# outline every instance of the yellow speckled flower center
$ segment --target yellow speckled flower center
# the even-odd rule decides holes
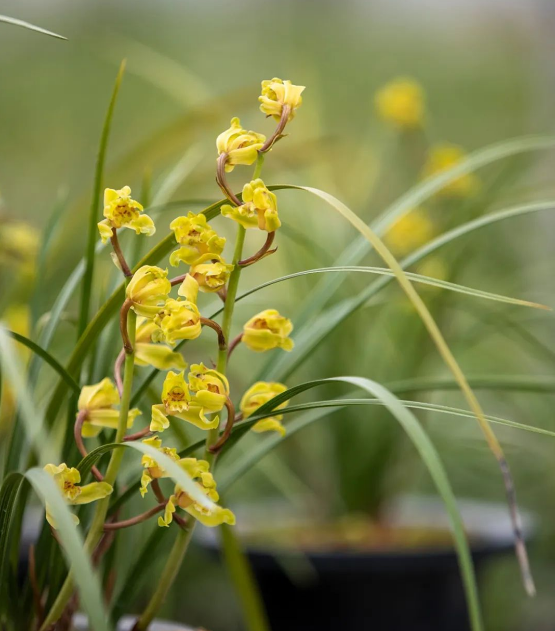
[[[80,494],[81,490],[80,488],[70,481],[66,480],[63,486],[63,493],[68,499],[73,500]]]
[[[120,227],[125,224],[130,222],[138,217],[140,213],[137,209],[132,207],[126,203],[121,203],[113,208],[112,221],[115,227]]]

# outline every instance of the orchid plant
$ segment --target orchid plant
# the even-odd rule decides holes
[[[243,128],[238,117],[217,138],[216,181],[225,198],[197,214],[191,211],[170,221],[168,235],[136,266],[118,240],[124,228],[135,232],[138,238],[154,236],[158,227],[128,186],[104,190],[102,221],[98,222],[96,198],[93,202],[83,288],[79,342],[66,368],[24,336],[10,331],[12,337],[43,357],[62,377],[46,409],[44,426],[53,427],[68,387],[75,393],[69,403],[72,431],[67,432],[62,453],[66,462],[54,459],[21,475],[16,465],[24,440],[15,432],[6,468],[8,474],[0,492],[1,520],[0,579],[6,576],[13,525],[24,514],[16,502],[25,478],[44,500],[47,526],[40,538],[55,542],[68,555],[69,573],[59,579],[60,568],[37,568],[32,550],[28,572],[35,609],[27,613],[33,628],[43,631],[71,629],[73,615],[81,603],[87,612],[93,631],[107,630],[95,568],[106,578],[105,601],[113,611],[110,567],[114,542],[126,530],[153,519],[161,529],[175,529],[177,533],[160,575],[132,630],[145,631],[158,613],[176,577],[197,523],[210,528],[220,526],[232,576],[244,604],[248,629],[261,631],[267,628],[248,569],[232,530],[237,517],[218,495],[218,458],[248,432],[284,437],[288,430],[283,416],[303,408],[287,405],[292,396],[318,386],[339,381],[362,389],[400,421],[425,462],[449,512],[474,631],[483,629],[470,553],[454,497],[437,452],[410,410],[380,384],[360,377],[338,377],[289,387],[277,381],[253,379],[244,392],[234,392],[227,377],[230,360],[239,343],[254,353],[293,351],[292,321],[271,307],[249,317],[238,336],[231,337],[240,280],[252,265],[261,265],[276,252],[275,241],[281,225],[276,191],[287,187],[306,191],[328,203],[360,232],[363,245],[374,248],[387,264],[387,269],[336,267],[330,271],[361,271],[396,277],[417,312],[467,400],[503,473],[514,526],[517,552],[528,591],[533,591],[508,464],[488,420],[427,308],[412,285],[417,282],[472,294],[473,290],[418,274],[408,274],[375,232],[336,198],[312,188],[268,186],[261,177],[264,161],[282,139],[301,106],[304,87],[276,78],[261,82],[260,111],[277,123],[270,137]],[[417,126],[425,115],[418,86],[405,79],[377,95],[377,109],[383,117],[403,126]],[[112,377],[107,375],[97,383],[80,384],[84,359],[113,316],[119,319],[121,350],[115,357]],[[123,287],[115,292],[95,318],[89,321],[90,292],[99,235],[103,244],[110,244],[113,261],[123,277]],[[470,163],[441,154],[436,160],[453,161],[450,171],[430,174],[429,190],[440,190],[450,184],[473,183]],[[149,411],[145,410],[142,395],[152,380],[137,384],[136,366],[151,366],[153,375],[164,373],[163,382]],[[217,363],[186,363],[189,345],[202,336],[212,339]],[[180,451],[166,437],[175,433],[166,430],[190,425],[202,431],[205,439]],[[395,219],[411,216],[407,232],[420,243],[433,237],[424,218],[407,207]],[[237,228],[231,261],[224,258],[226,239],[209,223],[218,213]],[[121,480],[123,452],[127,450],[138,452],[142,470],[131,485]],[[234,168],[255,167],[239,195],[234,192],[226,177]],[[29,441],[36,449],[29,462],[34,465],[48,439],[29,422]],[[130,497],[144,498],[145,511],[120,520],[120,509]],[[200,296],[211,293],[221,304],[221,322],[206,314]],[[247,229],[260,234],[260,247],[255,253],[243,252]],[[405,243],[407,227],[394,224],[387,241],[395,251],[395,242]],[[543,306],[484,292],[473,292],[484,298],[536,307]],[[350,404],[347,398],[321,404],[338,410]],[[12,375],[14,392],[23,397],[26,385]],[[79,515],[66,508],[91,503],[95,506]],[[167,254],[175,275],[156,265]],[[11,370],[10,346],[0,337]],[[237,476],[256,460],[247,458]],[[33,410],[23,409],[22,419],[33,417]],[[81,538],[80,518],[87,534]],[[101,182],[101,163],[96,180]]]

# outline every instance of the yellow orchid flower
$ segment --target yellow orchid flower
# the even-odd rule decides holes
[[[244,185],[242,197],[244,203],[238,207],[234,207],[230,205],[224,205],[221,209],[221,214],[226,217],[230,218],[237,222],[245,228],[256,228],[269,232],[273,232],[278,229],[281,225],[277,210],[277,199],[275,194],[269,191],[261,179],[258,179]]]
[[[235,524],[235,516],[231,510],[217,506],[211,509],[197,503],[177,485],[167,504],[163,516],[158,517],[158,525],[162,527],[168,527],[173,520],[173,515],[178,507],[183,509],[204,525],[210,527],[218,526],[224,523],[231,525]],[[209,471],[209,462],[194,458],[182,458],[178,464],[194,480],[205,495],[215,503],[220,499],[216,489],[216,483],[212,475]]]
[[[184,301],[171,298],[167,300],[162,308],[154,318],[154,322],[157,328],[153,335],[153,341],[165,341],[171,345],[175,344],[177,340],[191,340],[199,337],[202,329],[200,313],[196,304],[189,301]]]
[[[225,238],[221,237],[207,224],[207,220],[205,214],[196,214],[190,211],[187,216],[182,216],[177,218],[170,224],[170,228],[175,234],[176,241],[181,247],[170,255],[170,264],[176,267],[180,261],[192,266],[202,255],[207,254],[221,255],[226,242]]]
[[[392,225],[385,235],[385,241],[394,254],[403,256],[413,251],[417,248],[423,245],[433,238],[436,233],[436,228],[429,215],[423,208],[415,208],[396,221]]]
[[[287,387],[283,384],[275,382],[265,382],[259,381],[254,384],[246,391],[241,400],[240,405],[240,409],[245,419],[249,417],[256,412],[259,408],[277,395],[286,391]],[[258,421],[253,425],[252,430],[257,433],[269,431],[276,431],[283,436],[287,432],[281,421],[284,415],[277,415]],[[277,407],[276,409],[282,409],[288,405],[288,400]]]
[[[133,310],[140,316],[153,319],[160,310],[160,306],[165,302],[171,289],[171,284],[167,277],[168,271],[155,266],[144,265],[133,276],[126,289],[126,297],[131,301]]]
[[[152,416],[150,426],[150,431],[164,431],[169,425],[168,416],[172,416],[188,422],[202,429],[206,430],[218,427],[220,421],[217,416],[211,420],[204,415],[204,407],[199,404],[198,400],[193,400],[182,372],[176,373],[169,371],[164,381],[162,395],[162,404],[152,405]]]
[[[135,365],[144,366],[149,365],[164,371],[170,369],[185,370],[187,365],[181,353],[172,350],[164,344],[152,343],[153,337],[158,334],[159,328],[156,323],[152,320],[140,318],[137,322],[134,352]]]
[[[145,234],[152,237],[156,230],[153,220],[148,215],[142,214],[143,208],[141,204],[131,198],[131,190],[129,186],[124,186],[121,190],[117,190],[106,188],[104,194],[104,207],[103,214],[105,219],[98,223],[98,227],[102,241],[105,243],[112,237],[112,229],[127,228],[135,230],[136,234]]]
[[[25,276],[33,276],[36,271],[36,257],[38,252],[40,240],[40,232],[32,225],[24,222],[5,220],[8,218],[2,217],[0,224],[0,263],[20,268],[22,272]]]
[[[199,258],[195,264],[190,269],[189,273],[198,283],[200,290],[204,292],[215,292],[224,287],[234,266],[225,262],[220,255],[206,254]]]
[[[69,505],[78,505],[85,504],[102,499],[112,493],[113,489],[111,485],[105,482],[94,482],[80,487],[81,476],[79,470],[75,468],[69,468],[63,463],[58,466],[51,464],[47,464],[43,470],[53,477],[54,481],[61,491],[66,501]],[[48,504],[46,506],[46,518],[49,524],[55,529],[56,524]],[[73,515],[74,522],[78,525],[79,521],[77,516]]]
[[[117,429],[119,418],[119,411],[114,406],[119,405],[120,401],[119,393],[113,383],[109,378],[105,378],[99,383],[83,387],[78,400],[78,413],[84,414],[85,420],[82,427],[82,437],[94,437],[98,435],[103,428]],[[128,411],[127,428],[131,428],[136,417],[142,413],[139,409],[134,408]]]
[[[149,455],[145,454],[141,458],[141,463],[144,469],[141,479],[141,483],[140,492],[143,497],[148,491],[148,487],[153,480],[168,477],[166,470],[161,467],[156,460]],[[143,443],[156,449],[177,463],[179,460],[179,456],[175,448],[162,447],[162,440],[156,436],[141,440]]]
[[[287,336],[291,333],[293,326],[290,320],[280,315],[277,310],[270,309],[261,312],[253,317],[244,325],[242,341],[247,347],[256,352],[261,352],[276,348],[281,348],[287,351],[291,351],[295,343]]]
[[[375,98],[375,103],[378,114],[383,120],[401,128],[414,128],[422,125],[425,117],[425,94],[419,83],[409,78],[398,78],[388,83],[377,92]]]
[[[229,394],[229,383],[226,376],[214,369],[207,368],[202,364],[192,364],[188,378],[189,388],[193,395],[193,401],[197,402],[204,410],[211,412],[217,412],[223,409]]]
[[[301,95],[306,86],[300,86],[294,85],[288,80],[283,81],[278,78],[273,78],[275,79],[262,81],[262,92],[258,99],[261,103],[260,110],[268,116],[272,116],[278,122],[281,118],[284,106],[290,107],[290,112],[287,120],[291,121],[295,115],[296,110],[302,105],[302,99]]]
[[[428,158],[423,170],[423,177],[430,177],[438,174],[458,164],[467,158],[467,153],[459,146],[448,143],[434,145],[430,150]],[[480,181],[476,175],[472,173],[467,173],[456,178],[451,182],[443,187],[437,194],[441,196],[456,198],[463,198],[471,196],[479,190],[480,185]]]
[[[248,131],[242,128],[239,118],[236,117],[231,120],[231,125],[229,129],[221,133],[217,138],[216,144],[219,155],[227,154],[225,169],[226,173],[232,171],[236,165],[250,165],[254,163],[258,156],[258,152],[262,147],[266,139],[264,135],[252,131]]]

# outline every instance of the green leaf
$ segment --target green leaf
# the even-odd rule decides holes
[[[295,332],[293,336],[296,345],[294,350],[290,353],[275,354],[266,364],[257,378],[261,380],[268,379],[270,375],[273,380],[283,381],[307,358],[312,350],[355,311],[366,304],[392,281],[392,277],[386,277],[377,280],[352,298],[348,298],[328,308],[317,318],[303,325],[295,321]],[[520,205],[485,215],[462,225],[439,236],[401,261],[400,265],[405,269],[417,263],[428,255],[464,236],[501,221],[547,210],[555,210],[555,200],[546,200]]]
[[[5,332],[15,340],[28,348],[39,357],[43,359],[56,371],[69,387],[78,395],[81,389],[75,380],[55,358],[33,341],[22,335],[13,331],[7,330]]]
[[[15,394],[18,407],[18,416],[22,421],[28,442],[37,457],[43,458],[45,462],[57,462],[57,452],[54,448],[54,443],[46,433],[44,423],[44,417],[41,411],[35,407],[32,394],[29,390],[25,377],[25,371],[15,351],[10,333],[0,324],[0,363],[4,380],[10,384]],[[12,454],[10,449],[7,461],[7,473],[15,469],[17,460],[25,455],[25,453]],[[21,428],[15,426],[11,432],[21,432]]]
[[[312,388],[333,383],[346,383],[362,389],[381,401],[403,428],[414,445],[427,468],[445,505],[450,521],[464,586],[472,629],[476,631],[483,629],[473,564],[462,521],[455,498],[440,458],[435,448],[415,417],[394,395],[381,385],[368,379],[353,377],[338,377],[308,382],[294,387],[275,397],[259,409],[261,413],[267,412],[293,397]],[[235,469],[219,482],[220,487],[224,492],[237,478],[239,463],[234,463]],[[246,457],[251,467],[260,457],[260,449],[249,452]],[[270,437],[274,446],[280,442],[281,437]],[[248,470],[242,464],[241,471]]]
[[[445,186],[461,176],[472,172],[482,167],[502,159],[523,153],[551,149],[555,144],[555,136],[524,136],[493,144],[469,154],[466,159],[452,167],[415,185],[383,211],[369,226],[378,236],[383,236],[393,223],[430,198]],[[298,319],[297,326],[301,325],[312,315],[319,312],[339,287],[342,281],[340,277],[324,279],[321,283],[305,300],[305,307]],[[336,265],[358,264],[374,247],[363,238],[359,237],[345,249],[336,261]]]
[[[520,566],[524,585],[530,596],[536,592],[531,574],[517,506],[512,476],[502,448],[493,430],[485,417],[480,404],[457,361],[428,308],[406,275],[402,267],[377,234],[371,229],[349,208],[339,200],[326,192],[309,187],[294,187],[305,191],[321,199],[327,203],[356,229],[370,244],[394,273],[400,286],[414,307],[445,364],[457,382],[470,408],[474,413],[489,448],[497,462],[501,473],[507,496],[515,541],[515,549]]]
[[[57,233],[63,214],[67,206],[67,193],[64,192],[59,194],[58,199],[45,227],[41,236],[39,250],[35,266],[36,270],[36,275],[33,284],[33,291],[30,302],[31,312],[31,318],[33,329],[36,327],[40,317],[43,303],[43,296],[46,295],[50,287],[46,280],[46,272],[48,259],[53,243],[54,238]]]
[[[93,631],[108,631],[100,587],[88,557],[85,552],[82,538],[73,521],[72,516],[60,491],[50,475],[38,468],[32,468],[24,474],[43,501],[48,503],[49,508],[57,523],[63,547],[69,563],[73,569],[76,583],[80,591],[81,602],[88,613]],[[58,459],[52,441],[45,434],[42,415],[35,406],[27,385],[22,367],[14,351],[11,338],[4,328],[0,326],[0,358],[3,374],[6,374],[15,393],[27,438],[37,457],[46,462],[57,463]],[[6,477],[0,496],[0,503],[6,510],[0,512],[0,533],[7,533],[16,509],[16,500],[21,484],[21,474],[16,474]],[[1,550],[0,555],[0,576],[5,576],[6,550]]]
[[[215,505],[199,488],[199,487],[193,480],[176,462],[160,451],[151,446],[141,442],[130,441],[122,443],[111,443],[103,445],[90,452],[79,464],[78,468],[84,478],[90,470],[90,469],[98,460],[101,456],[118,448],[126,448],[134,450],[147,455],[156,460],[162,468],[166,470],[171,478],[192,498],[198,503],[205,507],[213,509]]]
[[[111,616],[114,623],[120,619],[133,603],[142,584],[149,580],[149,575],[144,569],[151,566],[153,558],[166,558],[167,545],[161,546],[167,543],[168,536],[171,531],[169,528],[160,528],[155,524],[153,529],[145,544],[143,545],[139,554],[136,554],[127,572],[124,582],[113,600],[113,608]]]
[[[0,22],[9,24],[20,27],[37,32],[59,39],[63,40],[67,40],[67,38],[63,36],[27,22],[14,18],[3,15],[0,15]]]
[[[521,306],[525,306],[545,310],[551,310],[551,308],[541,304],[520,299],[513,298],[502,295],[484,291],[414,273],[406,272],[406,276],[411,281],[476,297]],[[305,270],[283,276],[261,284],[242,294],[240,297],[242,299],[256,292],[273,285],[288,280],[298,278],[308,275],[318,274],[339,273],[366,273],[384,276],[395,277],[394,272],[390,269],[378,267],[352,266],[343,266],[339,267],[330,267]],[[214,316],[223,311],[222,307]]]
[[[0,619],[4,616],[8,616],[8,605],[7,601],[8,595],[6,591],[7,584],[13,577],[8,578],[9,566],[9,553],[11,549],[11,534],[10,530],[11,526],[16,524],[17,520],[12,520],[11,517],[14,513],[20,490],[25,478],[21,473],[14,472],[5,477],[0,490]]]
[[[85,257],[85,268],[82,287],[78,326],[78,333],[82,334],[86,327],[89,317],[95,261],[95,249],[98,238],[98,231],[97,224],[99,220],[98,212],[102,197],[104,166],[112,121],[118,95],[125,68],[125,60],[120,66],[103,126],[95,171],[95,177],[89,215],[87,241]]]
[[[33,468],[26,472],[25,476],[32,485],[35,491],[48,506],[50,511],[54,517],[64,553],[70,566],[75,583],[79,591],[80,601],[88,616],[91,631],[108,631],[110,627],[108,623],[98,575],[93,569],[90,559],[86,552],[83,539],[79,530],[75,525],[70,511],[58,487],[50,475],[38,468]]]

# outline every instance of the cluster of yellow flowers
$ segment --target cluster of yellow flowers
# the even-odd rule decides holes
[[[234,268],[222,258],[226,242],[208,223],[205,215],[190,212],[177,218],[170,223],[178,247],[170,256],[170,264],[175,267],[183,263],[190,267],[186,273],[173,281],[168,280],[168,270],[145,264],[132,275],[126,287],[126,306],[138,315],[132,348],[135,364],[168,371],[163,384],[160,403],[152,406],[150,424],[140,435],[154,434],[142,441],[178,463],[212,502],[218,502],[216,484],[207,461],[194,458],[180,458],[175,448],[164,447],[158,434],[170,427],[169,417],[184,421],[206,431],[220,427],[219,413],[227,406],[228,423],[232,423],[229,381],[224,374],[201,363],[191,365],[186,378],[187,365],[182,355],[171,348],[179,341],[199,338],[204,323],[219,331],[217,324],[202,317],[198,305],[199,292],[219,292],[223,300],[230,275]],[[251,165],[280,138],[285,124],[293,118],[302,101],[301,94],[304,88],[279,79],[262,82],[261,111],[279,121],[278,129],[269,141],[261,134],[243,129],[238,118],[232,119],[230,128],[217,137],[219,184],[230,199],[240,201],[222,185],[222,173],[229,172],[239,165]],[[138,234],[153,235],[156,229],[153,220],[143,212],[143,206],[131,197],[131,188],[125,185],[121,190],[105,189],[103,220],[97,224],[103,243],[111,240],[120,265],[123,256],[119,250],[117,231],[122,228],[132,229]],[[102,429],[118,428],[120,393],[110,379],[106,378],[100,382],[83,388],[78,403],[79,434],[85,438],[97,436]],[[276,197],[258,177],[244,186],[240,204],[222,206],[222,215],[235,221],[243,227],[265,231],[271,236],[280,226]],[[290,337],[292,322],[271,308],[257,314],[245,323],[240,340],[251,350],[261,352],[276,348],[291,350],[294,345]],[[178,506],[207,526],[236,523],[231,510],[215,505],[211,510],[197,503],[177,485],[164,507],[164,515],[158,518],[159,526],[169,526]],[[112,492],[112,486],[103,481],[79,487],[80,472],[64,464],[45,467],[58,484],[69,504],[80,504],[103,498]],[[282,383],[257,382],[246,391],[239,405],[243,418],[248,419],[264,404],[287,389]],[[152,456],[144,455],[140,491],[143,496],[154,481],[169,475]],[[283,435],[282,414],[257,421],[253,426],[254,432],[275,431]],[[132,408],[128,413],[127,428],[131,428],[140,411]],[[172,286],[177,284],[178,298],[170,297]],[[55,526],[52,516],[47,512],[48,521]]]
[[[422,128],[426,121],[425,93],[421,85],[412,78],[401,77],[391,81],[378,90],[375,96],[375,107],[380,118],[390,125],[402,130],[411,130]],[[436,234],[436,228],[428,212],[422,208],[414,208],[391,226],[386,236],[389,245],[396,254],[405,255],[429,241]],[[422,171],[422,179],[435,176],[467,160],[467,154],[460,146],[449,143],[440,143],[429,148],[428,155]],[[437,193],[438,198],[461,199],[471,197],[479,190],[480,182],[477,176],[472,173],[464,173],[444,185]]]

